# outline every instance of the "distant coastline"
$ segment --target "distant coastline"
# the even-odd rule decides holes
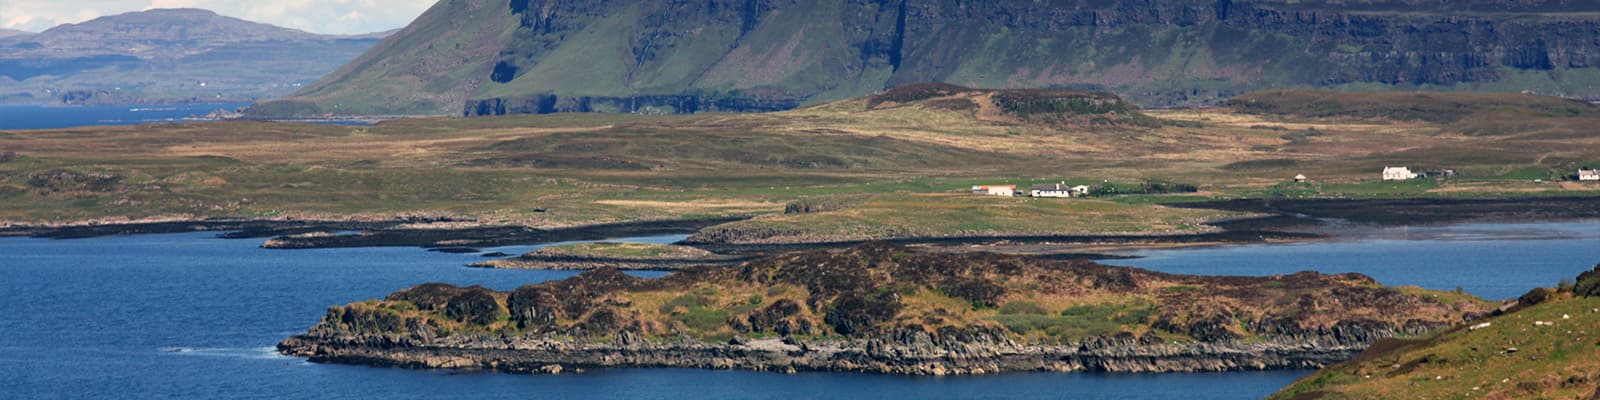
[[[225,103],[128,104],[124,105],[64,105],[10,104],[0,103],[0,130],[65,129],[92,126],[119,126],[148,124],[192,122],[220,110],[231,111],[250,105],[247,103]]]

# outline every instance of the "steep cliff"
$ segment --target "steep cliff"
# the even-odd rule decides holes
[[[680,367],[785,371],[826,370],[914,374],[977,374],[1007,371],[1203,371],[1315,367],[1345,359],[1379,339],[1453,325],[1486,311],[1483,302],[1463,295],[1381,287],[1366,276],[1307,273],[1262,278],[1181,276],[1081,262],[1053,262],[1014,256],[926,254],[888,245],[871,244],[846,250],[798,252],[736,265],[693,268],[657,279],[634,278],[614,270],[592,271],[570,279],[523,287],[510,292],[429,284],[395,293],[383,301],[335,307],[307,333],[282,342],[280,351],[317,361],[425,368],[485,369],[523,372],[578,367]]]
[[[1102,89],[1146,105],[1209,103],[1246,90],[1285,86],[1381,89],[1524,91],[1579,97],[1600,97],[1600,89],[1587,83],[1600,77],[1599,4],[1563,0],[1343,1],[1227,0],[1052,1],[854,0],[796,1],[768,0],[652,1],[446,0],[411,26],[356,62],[285,101],[260,105],[256,114],[366,113],[371,114],[487,114],[572,111],[668,112],[771,110],[862,95],[912,82],[943,82],[977,87]]]

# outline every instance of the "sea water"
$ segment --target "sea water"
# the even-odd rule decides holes
[[[159,105],[96,106],[60,106],[10,105],[0,104],[0,130],[51,129],[88,126],[135,125],[140,124],[182,122],[187,118],[202,117],[218,110],[232,111],[248,105],[247,103],[191,104]]]
[[[211,399],[222,398],[457,399],[567,398],[578,399],[846,398],[1101,399],[1244,399],[1264,397],[1310,371],[1288,371],[1182,374],[1020,373],[973,377],[915,377],[843,373],[780,374],[732,371],[621,369],[552,376],[424,371],[316,364],[274,353],[274,344],[315,324],[330,306],[377,298],[420,283],[441,282],[508,290],[522,285],[572,276],[574,272],[476,269],[463,267],[482,258],[474,255],[432,253],[413,248],[370,248],[315,250],[265,250],[258,240],[224,240],[206,232],[69,240],[0,237],[0,398],[46,399],[57,398]],[[1362,271],[1388,284],[1464,289],[1495,299],[1576,275],[1600,260],[1600,224],[1482,225],[1373,233],[1360,240],[1139,252],[1151,258],[1117,262],[1183,273],[1268,275],[1305,269]],[[640,241],[669,242],[682,237],[645,238]],[[487,249],[521,253],[530,247]]]
[[[1130,266],[1181,274],[1268,276],[1306,271],[1330,273],[1356,272],[1368,275],[1387,285],[1412,285],[1435,290],[1460,290],[1489,299],[1498,300],[1515,298],[1537,287],[1552,287],[1600,264],[1600,221],[1566,223],[1468,224],[1434,227],[1397,227],[1358,229],[1340,233],[1335,239],[1291,244],[1264,244],[1137,251],[1126,253],[1141,258],[1105,261],[1106,264]]]

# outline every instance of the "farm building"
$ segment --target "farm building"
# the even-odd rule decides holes
[[[1308,182],[1309,178],[1305,175],[1303,174],[1299,174],[1294,177],[1294,181],[1298,183],[1303,183]]]
[[[1413,172],[1407,167],[1386,167],[1382,173],[1382,179],[1386,181],[1393,181],[1417,179],[1419,175]]]
[[[1579,169],[1577,176],[1579,181],[1600,181],[1600,170],[1590,169]]]
[[[1073,197],[1072,187],[1062,182],[1063,183],[1036,185],[1033,186],[1030,194],[1033,197],[1062,198],[1068,198]]]
[[[1016,192],[1016,185],[981,185],[972,187],[972,193],[978,195],[1002,196],[1007,197],[1015,196]]]

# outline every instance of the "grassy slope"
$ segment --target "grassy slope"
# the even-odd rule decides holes
[[[1553,118],[1591,116],[1600,111],[1600,107],[1585,102],[1549,97],[1520,94],[1415,93],[1395,92],[1360,93],[1344,93],[1308,90],[1274,90],[1249,93],[1228,100],[1227,105],[1244,112],[1257,114],[1309,118],[1385,119],[1399,121],[1420,121],[1449,124],[1502,118],[1506,119]]]
[[[1600,393],[1600,341],[1600,297],[1575,297],[1563,292],[1556,299],[1516,312],[1482,321],[1492,325],[1478,330],[1458,328],[1425,338],[1381,344],[1355,360],[1327,368],[1284,389],[1273,399],[1366,399],[1389,398],[1588,399]]]
[[[484,64],[482,60],[491,59],[504,47],[516,25],[516,19],[507,12],[507,0],[447,1],[436,4],[406,28],[379,43],[365,54],[303,89],[288,99],[264,102],[253,107],[252,114],[309,116],[327,114],[354,115],[457,115],[462,110],[460,100],[471,94],[488,75],[491,64]]]
[[[1048,214],[1074,231],[1119,232],[1148,223],[1147,229],[1184,226],[1191,217],[1144,205],[1152,202],[1215,197],[1447,197],[1596,194],[1600,186],[1572,183],[1534,183],[1526,178],[1600,163],[1600,139],[1586,133],[1597,117],[1524,114],[1501,123],[1546,127],[1483,136],[1463,129],[1474,117],[1447,124],[1342,118],[1337,120],[1249,114],[1220,109],[1110,114],[1060,113],[1048,118],[1007,112],[985,94],[891,94],[771,114],[708,114],[691,116],[561,115],[490,118],[397,120],[369,127],[240,122],[0,132],[0,148],[21,154],[0,162],[0,221],[37,222],[170,216],[383,216],[401,214],[443,214],[541,226],[651,219],[778,213],[790,202],[874,196],[881,200],[928,199],[930,205],[1007,204],[1003,207],[955,207],[950,219],[899,218],[914,231],[953,234],[969,229],[962,220],[1002,226]],[[1137,182],[1150,179],[1198,184],[1203,192],[1181,196],[1127,196],[1107,198],[1127,206],[1092,201],[1059,203],[917,196],[960,193],[977,184]],[[1458,169],[1463,175],[1451,180],[1384,184],[1371,181],[1384,165]],[[887,221],[923,205],[854,211]],[[1313,177],[1310,186],[1279,185],[1297,172]],[[798,217],[833,223],[849,213]],[[1090,209],[1115,210],[1095,220],[1078,212]],[[1169,122],[1147,123],[1145,113]]]
[[[932,81],[987,87],[1099,87],[1115,91],[1143,104],[1198,104],[1245,90],[1287,86],[1446,91],[1533,91],[1579,96],[1600,96],[1588,84],[1596,70],[1555,65],[1555,72],[1495,65],[1469,68],[1448,61],[1481,48],[1521,44],[1488,44],[1498,37],[1459,28],[1478,24],[1443,22],[1438,13],[1483,19],[1508,36],[1536,35],[1559,29],[1538,25],[1552,16],[1591,19],[1593,8],[1564,4],[1505,5],[1476,2],[1274,2],[1272,7],[1362,14],[1361,26],[1281,24],[1280,16],[1242,23],[1253,11],[1237,11],[1233,20],[1215,20],[1215,1],[1161,2],[1152,10],[1117,9],[1104,2],[990,2],[961,8],[913,3],[902,37],[896,35],[900,8],[873,2],[822,1],[747,10],[749,4],[703,3],[631,3],[626,5],[571,2],[531,11],[536,27],[522,27],[505,0],[443,2],[391,41],[289,100],[256,109],[262,115],[333,113],[348,114],[457,114],[466,100],[551,93],[563,96],[615,96],[711,93],[751,90],[818,103],[867,94],[898,84]],[[1388,59],[1362,63],[1363,59],[1392,56],[1421,48],[1451,53],[1427,68],[1390,66],[1417,62]],[[1006,17],[1012,15],[1070,15],[1092,12],[1114,22],[1084,26]],[[519,67],[514,81],[491,83],[490,70],[501,60]],[[1193,23],[1151,23],[1147,16],[1195,16]],[[1438,31],[1439,39],[1392,34],[1411,30]],[[1339,32],[1331,39],[1320,36],[1325,31]],[[1468,47],[1463,36],[1481,42]]]

